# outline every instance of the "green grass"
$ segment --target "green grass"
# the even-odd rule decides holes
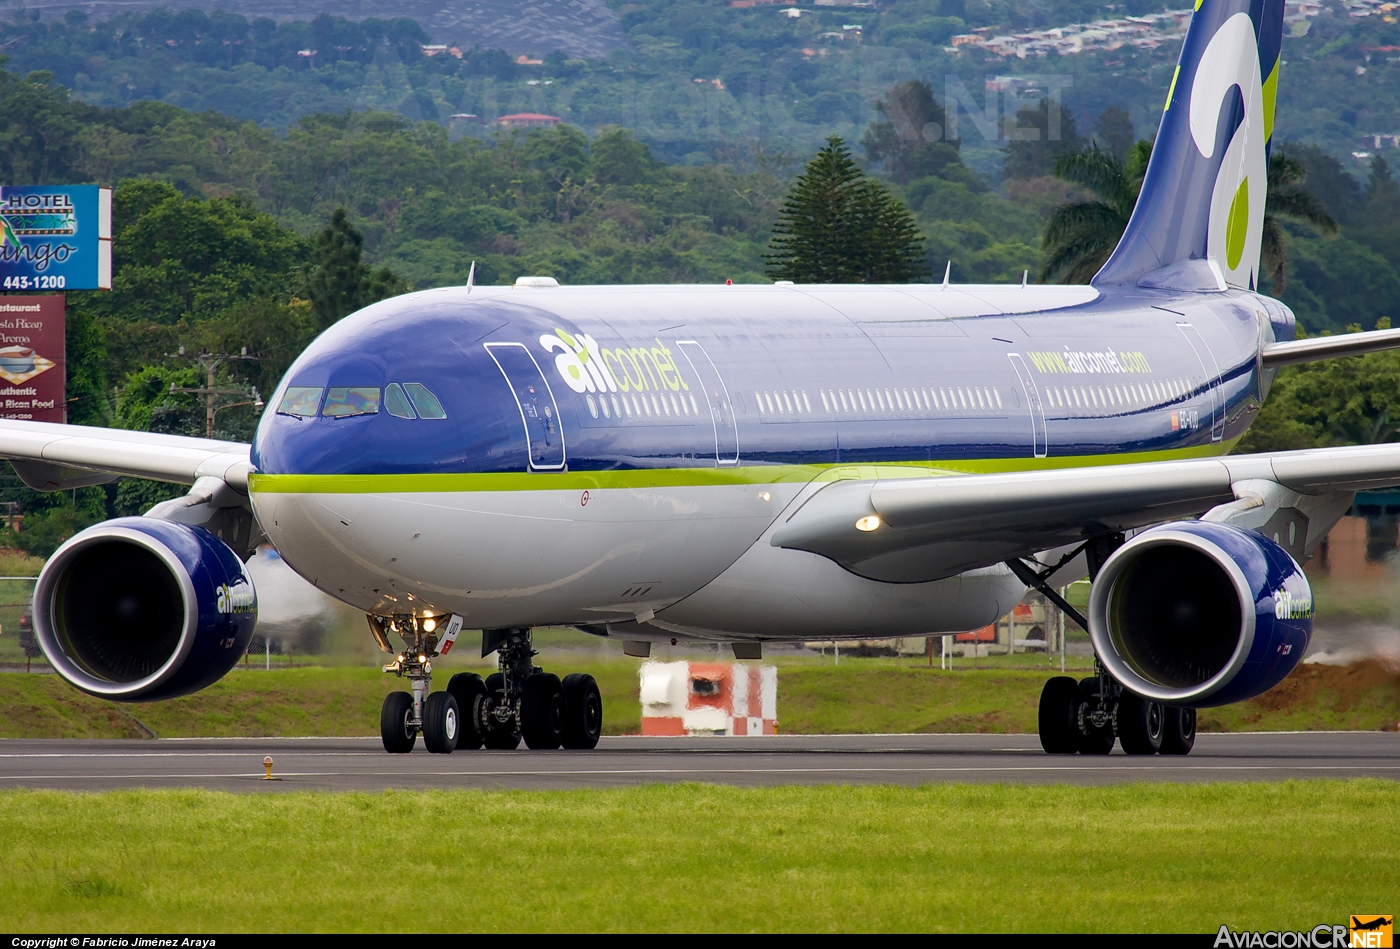
[[[53,675],[0,674],[0,737],[141,738],[148,731],[162,737],[364,736],[377,734],[379,708],[385,693],[407,683],[365,667],[329,667],[235,671],[203,692],[182,699],[142,705],[120,705],[84,696]],[[1035,733],[1038,697],[1050,670],[1015,669],[986,664],[976,670],[944,671],[894,659],[849,659],[836,666],[809,659],[779,661],[779,729],[789,734],[941,732]],[[1346,667],[1303,665],[1275,690],[1238,705],[1201,712],[1202,731],[1304,730],[1309,729],[1394,730],[1400,722],[1400,675],[1371,661]],[[606,734],[635,734],[641,729],[636,660],[613,659],[566,663],[568,670],[588,671],[598,679],[603,697]],[[439,688],[446,684],[446,672],[435,679]]]
[[[942,785],[915,789],[835,786],[752,789],[690,785],[565,792],[439,792],[232,794],[191,790],[76,793],[25,791],[0,792],[0,834],[7,855],[0,873],[0,927],[12,932],[165,931],[815,931],[1073,931],[1213,933],[1223,923],[1237,929],[1307,929],[1367,908],[1387,909],[1400,889],[1400,785],[1361,779],[1273,784],[1131,785],[1100,788]]]

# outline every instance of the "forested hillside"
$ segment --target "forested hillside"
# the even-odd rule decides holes
[[[99,22],[78,11],[47,23],[23,8],[0,27],[0,48],[20,73],[47,68],[81,100],[110,108],[149,98],[198,111],[209,109],[283,130],[308,113],[349,109],[384,110],[452,126],[453,134],[486,135],[485,121],[517,111],[545,112],[594,133],[607,124],[628,128],[666,162],[704,164],[759,143],[766,149],[809,155],[832,132],[853,139],[874,117],[874,103],[889,85],[915,77],[929,82],[941,99],[950,91],[965,97],[958,126],[968,164],[995,180],[1006,120],[1051,86],[1059,87],[1082,129],[1107,106],[1125,107],[1140,130],[1153,128],[1179,47],[1179,36],[1164,36],[1156,47],[1091,48],[1074,55],[999,57],[972,45],[949,47],[953,35],[981,29],[985,37],[1189,6],[1157,0],[1038,2],[1022,0],[892,0],[871,8],[732,5],[726,0],[613,1],[629,44],[603,59],[575,59],[549,49],[479,49],[470,33],[431,37],[412,19],[349,21],[334,16],[287,23],[193,10],[129,13]],[[1400,30],[1391,14],[1356,17],[1335,0],[1323,0],[1320,15],[1291,24],[1279,97],[1279,128],[1286,137],[1315,144],[1342,160],[1363,145],[1363,134],[1400,132]],[[474,114],[480,121],[450,120],[454,114]],[[517,53],[541,62],[517,66]],[[423,51],[434,42],[452,49]]]

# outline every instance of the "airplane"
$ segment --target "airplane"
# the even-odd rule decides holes
[[[83,692],[118,701],[152,701],[190,693],[220,679],[245,652],[256,623],[256,595],[243,564],[265,542],[318,589],[364,612],[388,671],[411,682],[385,699],[379,725],[387,753],[427,750],[595,747],[603,720],[598,686],[589,675],[554,676],[534,664],[533,627],[571,625],[645,656],[654,642],[730,643],[737,658],[761,658],[763,642],[923,636],[985,627],[1036,588],[1090,632],[1096,675],[1050,678],[1039,699],[1039,739],[1048,754],[1189,754],[1198,710],[1258,696],[1288,675],[1307,651],[1315,606],[1301,564],[1364,488],[1400,485],[1400,445],[1232,455],[1283,365],[1400,347],[1400,329],[1300,340],[1289,307],[1257,291],[1267,167],[1281,57],[1283,0],[1202,0],[1185,36],[1139,200],[1121,241],[1090,285],[868,285],[564,286],[543,277],[410,293],[363,308],[322,333],[288,369],[248,444],[158,434],[12,421],[0,423],[0,452],[30,487],[58,491],[130,475],[192,485],[187,496],[79,532],[50,557],[36,583],[35,632],[56,672]],[[434,692],[431,669],[464,629],[481,630],[481,655],[497,652],[499,671],[485,678],[462,672]],[[1091,577],[1087,616],[1058,597],[1060,583]]]

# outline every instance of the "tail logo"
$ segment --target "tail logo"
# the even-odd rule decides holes
[[[1255,27],[1248,13],[1238,13],[1228,18],[1215,33],[1203,54],[1190,91],[1189,127],[1196,149],[1206,160],[1215,156],[1223,108],[1232,89],[1238,88],[1244,105],[1244,117],[1225,146],[1212,195],[1208,221],[1207,251],[1221,266],[1228,284],[1253,289],[1259,264],[1267,183],[1267,129],[1263,86]]]

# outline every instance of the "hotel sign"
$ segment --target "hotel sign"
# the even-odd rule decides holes
[[[0,186],[0,290],[11,292],[112,289],[111,233],[111,189],[94,186]]]

